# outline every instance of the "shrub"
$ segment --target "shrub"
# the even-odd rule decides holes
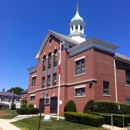
[[[22,108],[26,108],[26,104],[22,104],[21,107]]]
[[[13,102],[11,105],[11,108],[9,109],[14,110],[16,109],[16,106]]]
[[[33,104],[29,104],[28,107],[29,108],[34,108],[34,105]]]
[[[81,113],[71,112],[65,112],[64,114],[66,122],[67,121],[68,121],[81,124],[95,126],[100,126],[104,124],[104,117],[92,115],[90,114]]]
[[[93,111],[95,112],[106,113],[121,114],[130,114],[130,105],[119,103],[117,103],[109,101],[98,101],[94,102],[93,108],[94,107]],[[120,110],[118,110],[118,105],[120,105]]]
[[[73,100],[69,100],[71,101],[68,101],[64,109],[64,112],[70,111],[71,112],[76,112],[76,106]]]
[[[92,111],[93,109],[94,100],[89,100],[86,104],[83,110],[83,113],[85,113],[89,111]]]
[[[113,125],[120,126],[122,127],[123,125],[123,117],[114,115],[113,118]],[[102,113],[102,115],[101,116],[105,118],[105,124],[110,124],[111,126],[111,114],[109,113]],[[124,125],[127,126],[130,122],[130,115],[124,115]],[[100,114],[100,112],[88,112],[88,114],[97,115],[99,116]],[[121,115],[123,114],[119,114],[117,115]]]
[[[15,110],[18,112],[16,113],[24,115],[25,114],[38,114],[39,112],[38,108],[19,108]]]

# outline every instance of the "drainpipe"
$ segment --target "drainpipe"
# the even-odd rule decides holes
[[[115,91],[116,103],[118,102],[118,98],[117,87],[117,82],[116,69],[116,60],[115,62],[116,58],[114,55],[114,72],[115,84]]]

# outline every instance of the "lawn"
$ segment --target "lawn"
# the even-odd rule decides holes
[[[0,110],[0,118],[5,119],[11,119],[16,116],[17,116],[17,114],[16,110]]]
[[[44,122],[43,120],[42,122],[43,118],[42,116],[41,120],[40,130],[106,130],[106,129],[99,127],[93,127],[85,125],[78,124],[65,121],[66,120],[61,119],[58,121],[54,118],[52,118],[52,121],[48,122]],[[39,118],[38,116],[36,117],[28,118],[21,120],[20,120],[16,122],[13,122],[11,123],[18,127],[22,129],[23,130],[37,130],[38,128],[38,124]]]

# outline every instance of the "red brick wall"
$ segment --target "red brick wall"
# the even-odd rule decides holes
[[[82,112],[85,105],[87,101],[91,99],[98,100],[110,100],[115,101],[115,90],[114,69],[114,63],[113,54],[102,51],[98,49],[94,49],[92,48],[79,54],[71,57],[68,57],[68,52],[67,54],[66,50],[62,50],[61,73],[61,84],[66,83],[64,84],[68,84],[78,82],[85,80],[90,80],[88,79],[96,78],[98,82],[93,82],[91,88],[89,83],[70,85],[72,86],[62,86],[60,90],[60,100],[62,100],[62,104],[60,106],[60,115],[63,115],[64,109],[64,107],[69,100],[73,100],[75,102],[77,109],[77,111]],[[58,91],[57,87],[50,88],[46,89],[42,88],[42,74],[43,60],[44,52],[47,57],[48,55],[49,51],[54,54],[55,47],[58,51],[60,41],[54,37],[52,35],[51,38],[53,38],[51,45],[47,42],[47,43],[40,55],[40,57],[37,66],[37,72],[30,74],[29,78],[28,99],[28,104],[32,103],[38,107],[39,107],[39,99],[41,98],[41,94],[43,91],[47,92],[49,97],[56,96],[58,96]],[[130,97],[129,95],[130,91],[130,87],[126,87],[125,80],[125,69],[128,68],[130,69],[130,65],[117,61],[116,60],[117,72],[118,97],[118,101],[121,102],[125,102],[125,97]],[[85,74],[80,76],[76,76],[75,61],[75,59],[82,57],[83,56],[85,56]],[[81,97],[75,97],[75,87],[79,86],[80,85],[85,85],[85,95],[87,96]],[[109,82],[110,90],[110,96],[103,96],[103,81],[105,81]],[[53,67],[54,55],[52,56],[51,77],[51,83],[50,87],[53,86]],[[37,76],[36,87],[31,87],[32,81],[32,76],[34,75],[37,74]],[[35,93],[35,102],[30,102],[30,94],[32,94]],[[45,83],[47,86],[48,59],[48,57],[46,60],[47,64],[46,65],[46,79]],[[45,113],[48,113],[50,110],[50,106],[45,106]],[[58,83],[58,71],[57,73],[57,85]],[[36,94],[35,90],[37,90]]]

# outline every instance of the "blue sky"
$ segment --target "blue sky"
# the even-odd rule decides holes
[[[20,86],[25,89],[28,87],[28,73],[27,69],[37,64],[37,60],[35,60],[35,57],[39,48],[49,29],[60,33],[65,35],[69,35],[69,23],[72,18],[75,14],[77,0],[0,0],[0,92],[4,87],[6,91],[12,87]],[[130,57],[130,0],[78,0],[79,4],[79,13],[86,23],[85,32],[87,39],[94,37],[108,42],[116,45],[119,47],[116,52]]]

